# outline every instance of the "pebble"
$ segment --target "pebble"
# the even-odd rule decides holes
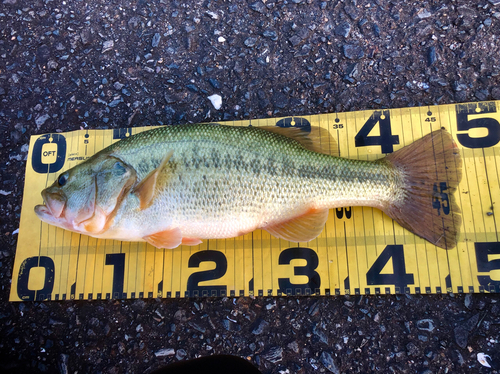
[[[435,329],[434,321],[431,319],[421,319],[423,320],[418,320],[416,324],[417,328],[420,330],[431,332]]]
[[[178,349],[176,353],[175,357],[176,355],[177,360],[179,360],[179,361],[184,359],[187,355],[186,351],[183,349],[179,349],[179,351]]]
[[[114,45],[114,41],[112,40],[108,40],[103,43],[103,47],[101,52],[104,53],[113,49]]]
[[[172,348],[166,348],[158,350],[154,353],[156,357],[160,357],[171,356],[175,354],[175,350]]]
[[[265,30],[262,35],[265,37],[270,39],[274,41],[278,40],[278,36],[276,31],[267,29],[269,30]]]
[[[50,117],[48,114],[43,114],[35,119],[35,122],[38,130]]]
[[[263,358],[272,363],[276,363],[282,360],[283,348],[279,347],[271,347],[268,352],[262,355]]]
[[[65,354],[60,354],[59,356],[58,365],[60,374],[68,374],[68,365],[69,355]]]
[[[477,354],[477,359],[481,365],[486,367],[491,368],[491,366],[489,363],[490,360],[491,362],[491,358],[490,356],[485,354],[481,352]]]
[[[265,5],[260,1],[258,1],[249,5],[251,9],[255,11],[263,14],[266,9]]]
[[[332,356],[329,352],[323,351],[321,354],[320,358],[320,362],[324,365],[326,369],[332,373],[336,374],[340,374],[340,372],[338,368],[335,364]]]
[[[220,89],[221,85],[220,84],[216,79],[211,78],[207,81],[212,85],[212,87],[216,89]]]
[[[462,326],[457,326],[454,330],[455,340],[457,345],[462,348],[466,348],[467,344],[468,337],[468,333],[467,329]]]
[[[320,329],[319,329],[317,325],[313,327],[313,333],[318,337],[320,341],[328,345],[328,338],[326,334]]]
[[[411,342],[407,344],[406,347],[409,356],[414,356],[418,355],[418,349],[416,345],[412,342]]]
[[[430,66],[435,63],[437,58],[436,55],[436,50],[434,46],[430,46],[428,50],[428,66]]]
[[[364,57],[364,52],[363,48],[358,45],[346,44],[343,47],[343,52],[345,57],[352,60],[356,60],[360,59]]]
[[[160,41],[161,37],[160,33],[155,33],[152,40],[152,47],[154,48],[158,46]]]
[[[282,93],[280,92],[275,92],[273,96],[273,102],[276,107],[280,108],[284,109],[283,108],[287,107],[288,103],[288,97]]]
[[[122,102],[122,99],[116,99],[112,101],[108,104],[108,106],[113,108],[114,107],[115,107],[120,103]]]
[[[423,19],[431,17],[433,15],[430,12],[425,9],[421,9],[417,14],[417,16],[421,19]]]
[[[294,341],[290,343],[286,346],[294,352],[297,353],[299,353],[299,347],[297,341]]]
[[[269,325],[269,323],[264,320],[260,319],[258,321],[257,319],[258,324],[252,329],[252,334],[257,335],[261,335]]]
[[[343,22],[336,27],[335,30],[335,34],[339,36],[342,36],[346,38],[349,36],[351,29],[351,25],[350,23],[346,21],[347,22]]]
[[[215,109],[218,110],[221,108],[222,104],[222,98],[220,95],[216,94],[209,96],[208,98],[211,102]]]
[[[244,42],[245,46],[250,47],[248,48],[254,47],[258,40],[258,39],[259,38],[251,36],[253,37],[248,37]]]

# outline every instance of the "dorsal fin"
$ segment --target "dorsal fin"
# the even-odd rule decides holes
[[[160,172],[172,156],[173,154],[173,150],[170,150],[157,168],[153,170],[134,188],[133,192],[139,197],[140,203],[140,209],[142,210],[146,208],[151,204],[153,197],[155,189],[156,183],[157,178]]]
[[[306,149],[316,152],[335,156],[339,155],[337,143],[328,130],[318,126],[311,126],[309,131],[299,127],[262,126],[258,128],[296,140]]]

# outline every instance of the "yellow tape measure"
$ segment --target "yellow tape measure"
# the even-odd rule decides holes
[[[40,191],[54,181],[57,175],[86,159],[101,149],[122,138],[151,128],[133,128],[117,130],[83,130],[66,133],[33,136],[30,141],[18,244],[14,266],[10,301],[157,297],[307,295],[403,293],[476,292],[500,292],[500,218],[494,214],[500,194],[500,114],[498,101],[465,104],[407,108],[231,122],[226,124],[241,126],[319,126],[329,131],[337,141],[340,156],[348,158],[375,159],[409,144],[434,130],[444,127],[453,135],[462,155],[464,176],[456,193],[457,201],[464,215],[458,245],[452,251],[439,248],[405,230],[377,209],[362,207],[336,209],[332,211],[321,235],[316,239],[300,246],[274,237],[261,229],[234,239],[208,240],[196,247],[181,247],[174,249],[157,249],[148,244],[101,240],[74,233],[42,223],[34,214],[34,206],[41,203]],[[434,208],[446,213],[448,209],[446,187],[436,185],[436,196],[432,203]]]

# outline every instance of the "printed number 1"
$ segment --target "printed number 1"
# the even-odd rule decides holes
[[[105,265],[114,265],[113,277],[112,298],[121,298],[123,292],[124,282],[125,260],[125,253],[115,253],[113,254],[106,254],[106,258]]]

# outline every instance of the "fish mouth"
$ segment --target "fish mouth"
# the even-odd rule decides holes
[[[35,213],[43,220],[43,218],[52,218],[51,221],[61,218],[63,212],[66,205],[66,199],[61,193],[57,192],[50,192],[46,190],[42,191],[43,205],[39,205],[35,206]]]

